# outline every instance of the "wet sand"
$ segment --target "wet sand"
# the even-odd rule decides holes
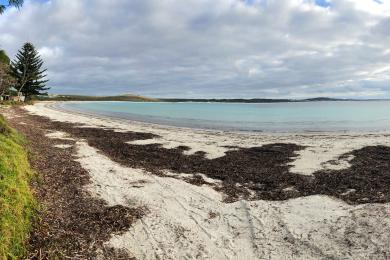
[[[30,123],[42,126],[47,140],[53,140],[53,148],[71,151],[74,161],[85,171],[89,179],[80,185],[93,199],[104,201],[103,207],[122,207],[129,210],[142,209],[142,214],[135,214],[131,221],[118,230],[108,230],[109,237],[104,238],[103,246],[140,259],[299,259],[343,258],[350,259],[385,259],[390,257],[390,220],[387,216],[390,212],[390,136],[386,134],[261,134],[198,130],[183,128],[169,127],[59,111],[49,103],[40,103],[25,108],[28,112],[18,111],[21,118],[18,123],[25,126],[23,116],[27,117]],[[9,118],[16,117],[10,113]]]

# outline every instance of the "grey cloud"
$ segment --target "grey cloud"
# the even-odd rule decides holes
[[[53,93],[108,94],[131,93],[163,97],[307,97],[328,95],[343,97],[390,97],[389,77],[390,63],[390,53],[388,31],[390,21],[388,3],[382,4],[384,11],[379,13],[376,6],[365,0],[359,2],[348,0],[333,0],[330,7],[321,7],[309,0],[212,0],[163,1],[159,0],[92,0],[78,1],[52,0],[45,3],[29,0],[20,12],[10,9],[0,20],[0,45],[13,55],[24,42],[31,41],[39,48],[49,70],[50,83]],[[360,6],[365,1],[367,8]]]

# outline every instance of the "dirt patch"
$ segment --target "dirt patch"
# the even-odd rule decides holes
[[[203,179],[200,173],[212,179],[220,181],[222,185],[215,185],[215,189],[222,192],[226,195],[226,202],[236,201],[240,198],[251,200],[285,200],[305,196],[321,194],[332,196],[343,200],[350,204],[372,203],[376,202],[381,203],[390,202],[390,192],[388,188],[390,184],[390,148],[383,146],[367,147],[342,155],[341,159],[353,155],[350,168],[341,170],[329,170],[317,171],[311,176],[291,173],[289,164],[295,159],[296,153],[305,147],[294,144],[270,144],[259,147],[245,148],[235,148],[224,156],[214,159],[207,159],[203,151],[188,156],[182,153],[190,148],[183,146],[172,149],[167,149],[158,144],[138,145],[125,143],[131,141],[158,138],[158,136],[148,133],[126,132],[116,132],[110,129],[81,127],[71,123],[55,122],[43,117],[30,115],[29,117],[40,124],[47,125],[50,129],[64,131],[76,137],[85,139],[89,145],[95,147],[114,161],[133,168],[143,168],[149,172],[163,176],[163,170],[167,170],[181,174],[190,174],[182,179],[194,185],[210,184]]]
[[[108,241],[112,234],[120,234],[128,230],[132,223],[143,216],[145,210],[141,208],[129,208],[122,206],[109,207],[103,200],[93,198],[82,188],[89,183],[89,175],[73,157],[73,148],[61,149],[52,146],[66,144],[74,146],[75,141],[67,140],[50,139],[45,136],[46,130],[52,128],[43,121],[37,121],[34,117],[27,116],[19,109],[14,110],[20,117],[8,119],[11,125],[26,136],[29,141],[29,148],[31,152],[31,165],[39,174],[36,181],[32,184],[36,195],[42,206],[34,225],[29,244],[29,259],[53,259],[58,258],[63,259],[67,258],[76,259],[95,259],[99,256],[108,259],[129,259],[127,253],[103,246],[104,242]],[[18,124],[23,116],[23,124]]]

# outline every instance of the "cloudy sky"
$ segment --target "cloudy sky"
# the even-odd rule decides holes
[[[273,98],[288,97],[298,98],[320,96],[366,98],[390,98],[390,0],[84,0],[80,1],[58,0],[28,0],[20,11],[9,9],[0,19],[0,46],[13,56],[21,45],[27,41],[34,43],[45,60],[53,93],[101,95],[131,93],[157,97],[235,97],[240,98],[263,97]]]

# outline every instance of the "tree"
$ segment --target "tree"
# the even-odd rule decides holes
[[[15,78],[13,78],[10,74],[10,66],[9,64],[1,63],[0,61],[0,97],[7,93],[15,84],[16,82]]]
[[[6,93],[7,93],[10,88],[15,84],[15,80],[10,74],[10,59],[7,55],[4,50],[0,50],[0,96],[2,96]]]
[[[10,59],[7,55],[4,50],[0,50],[0,63],[10,64]]]
[[[24,1],[25,0],[9,0],[5,2],[9,4],[0,4],[0,14],[4,13],[4,12],[8,7],[12,7],[13,6],[19,8],[23,5]]]
[[[50,89],[45,85],[49,80],[45,80],[46,76],[45,72],[48,70],[42,69],[43,63],[41,58],[35,48],[31,43],[25,43],[19,52],[17,53],[16,58],[11,64],[11,74],[16,80],[16,88],[18,95],[24,94],[27,100],[34,95],[47,95],[46,90]]]

